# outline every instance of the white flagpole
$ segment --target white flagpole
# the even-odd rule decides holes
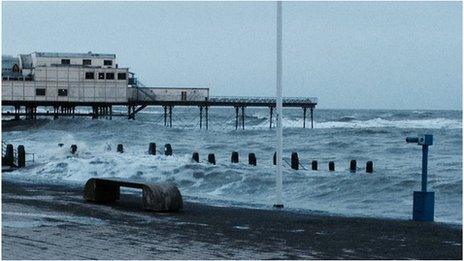
[[[273,207],[279,208],[283,208],[282,189],[282,147],[283,143],[282,130],[282,2],[277,0],[276,31],[276,98],[277,120],[277,125],[276,164],[276,202]]]

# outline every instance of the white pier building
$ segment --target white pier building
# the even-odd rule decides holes
[[[17,57],[9,56],[2,56],[2,101],[45,101],[68,102],[119,102],[123,103],[133,101],[203,101],[209,96],[209,88],[148,88],[140,84],[128,68],[118,66],[115,54],[79,53],[64,53],[34,52],[30,54],[22,54]]]

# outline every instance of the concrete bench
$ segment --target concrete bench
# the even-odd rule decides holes
[[[145,183],[132,182],[121,180],[102,178],[91,178],[85,183],[84,198],[88,201],[103,203],[109,203],[114,202],[120,198],[120,187],[125,187],[142,189],[143,195],[142,201],[144,209],[163,212],[182,210],[183,204],[182,197],[178,188],[174,184],[170,183],[144,184]]]

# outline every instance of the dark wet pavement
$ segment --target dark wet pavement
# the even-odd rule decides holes
[[[120,201],[112,205],[98,205],[85,202],[82,196],[82,188],[69,185],[36,184],[2,180],[2,214],[3,222],[2,247],[3,259],[274,259],[417,259],[462,259],[462,227],[434,223],[362,218],[351,218],[295,213],[284,211],[218,207],[186,202],[184,210],[178,213],[153,213],[142,210],[140,194],[123,194]]]

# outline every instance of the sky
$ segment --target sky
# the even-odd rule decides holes
[[[119,67],[129,67],[145,85],[153,87],[209,87],[211,96],[275,96],[276,62],[276,4],[272,2],[2,2],[2,53],[14,55],[36,51],[63,52],[91,52],[116,53]],[[283,95],[291,97],[318,97],[318,108],[349,109],[443,109],[462,110],[462,4],[458,2],[283,2]]]

